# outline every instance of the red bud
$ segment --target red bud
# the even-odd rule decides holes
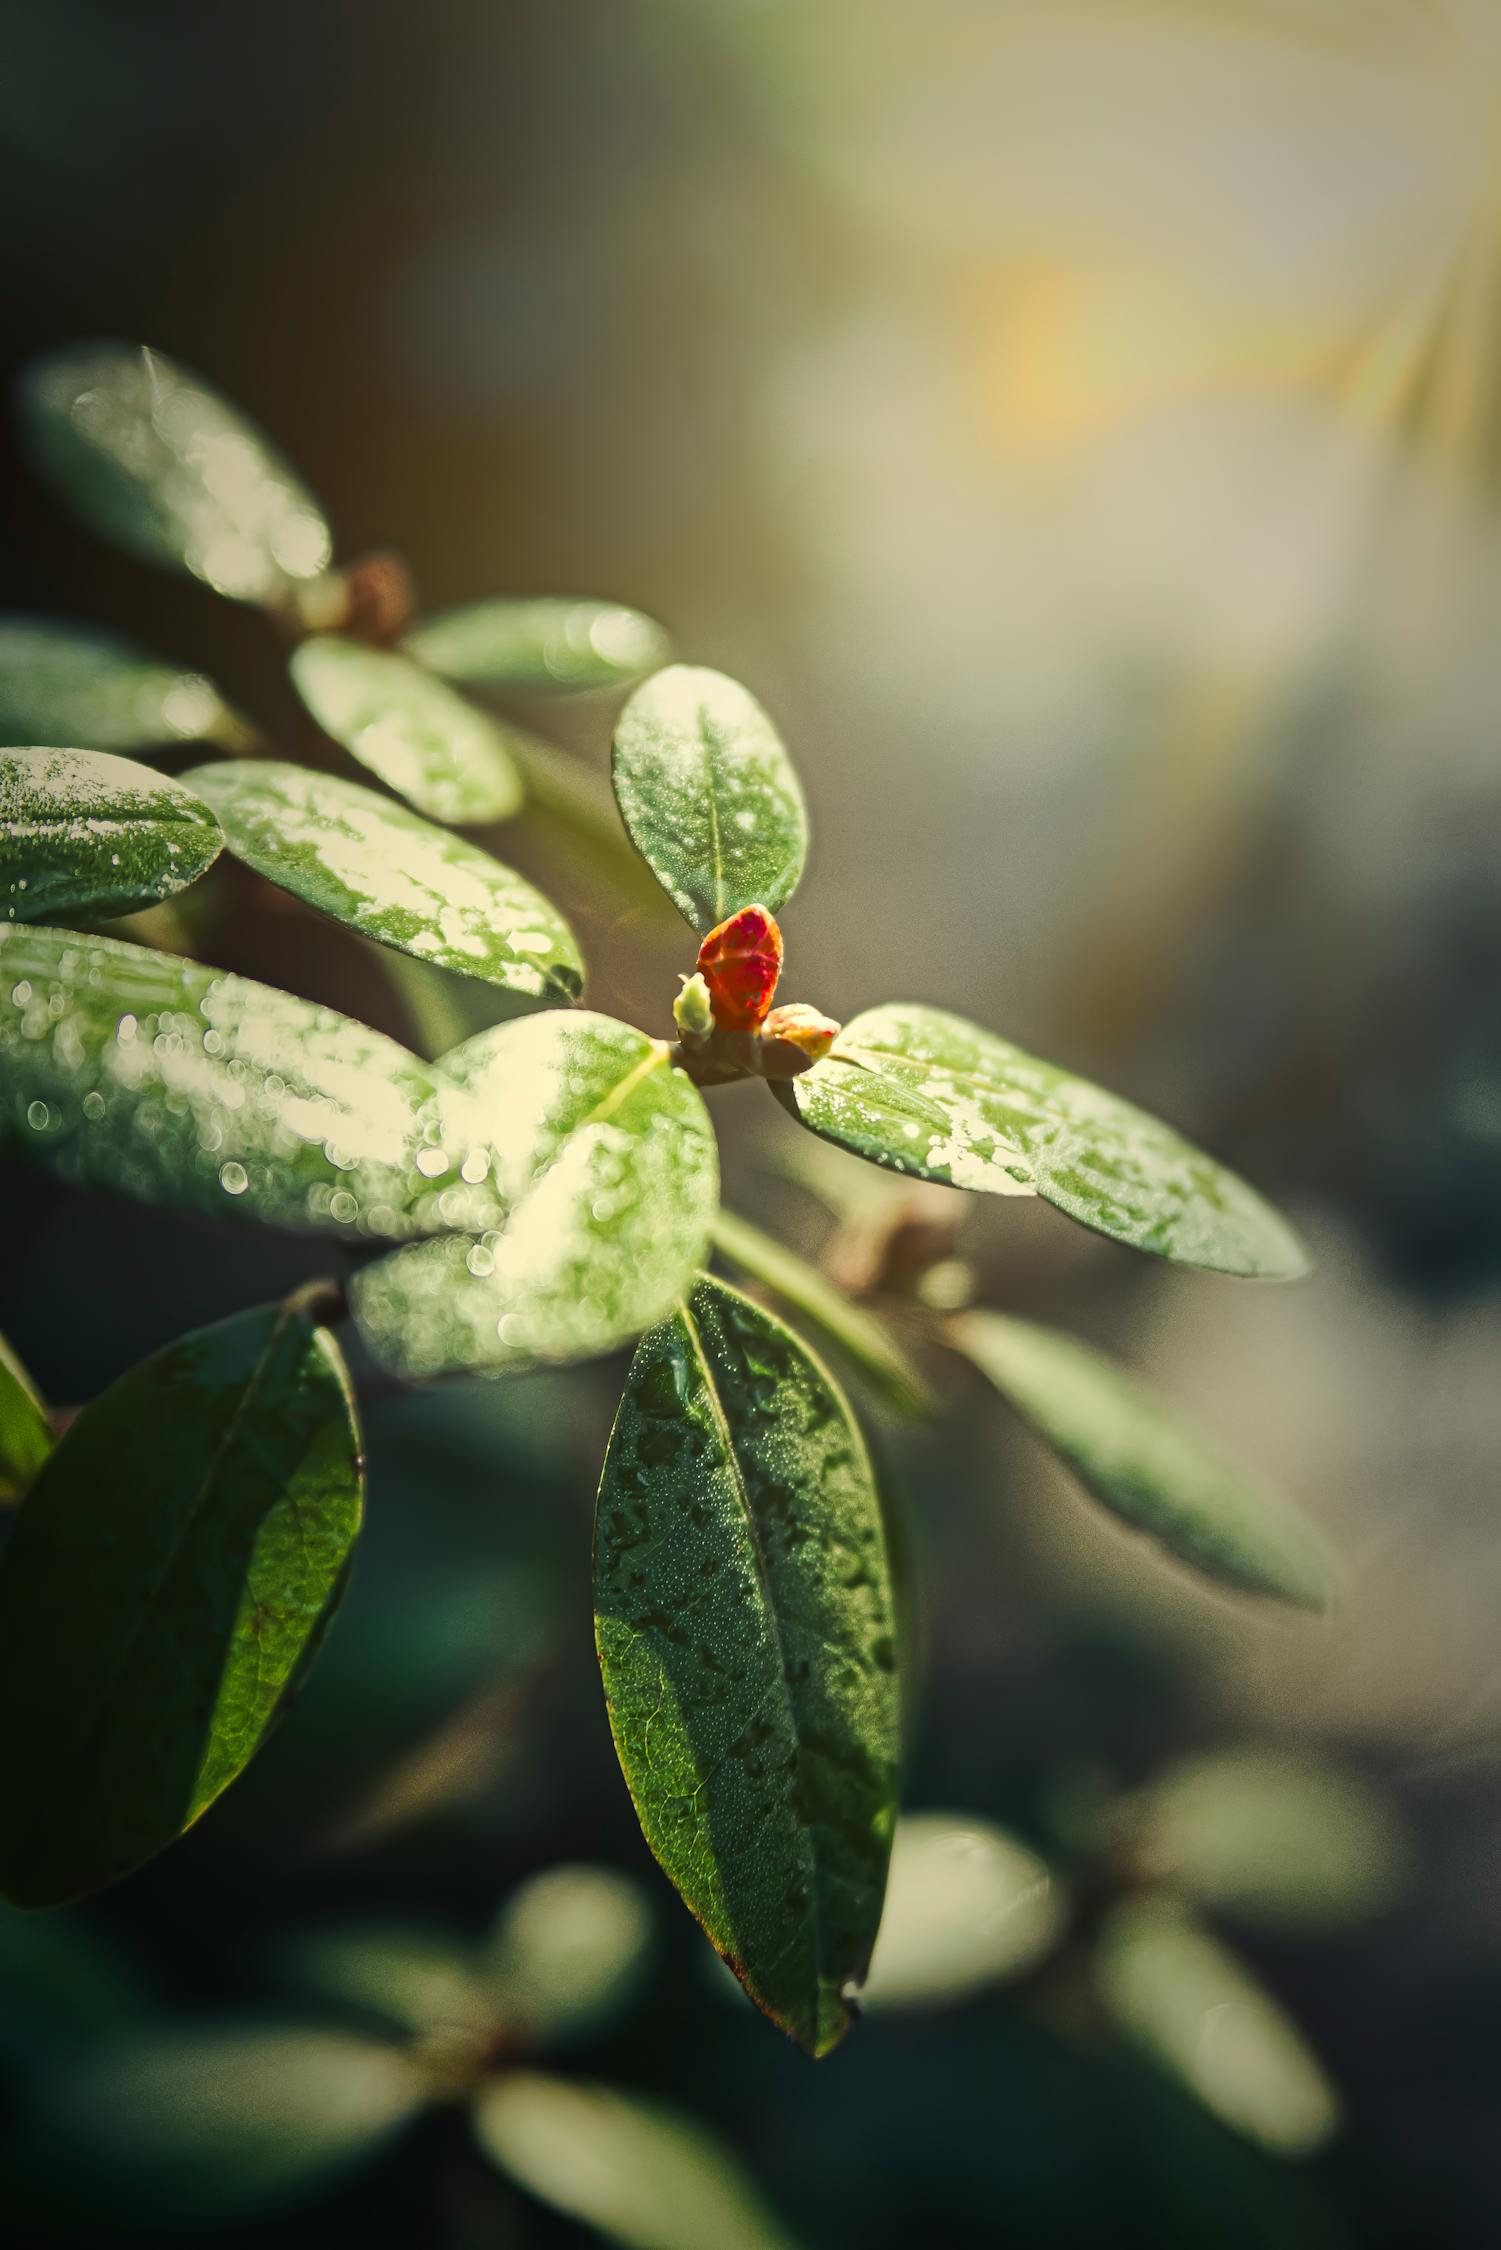
[[[697,968],[709,988],[716,1027],[723,1031],[751,1030],[761,1025],[768,1012],[781,972],[783,945],[776,919],[761,905],[751,905],[725,920],[706,936],[698,953]]]

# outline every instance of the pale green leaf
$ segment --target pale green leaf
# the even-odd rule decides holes
[[[673,1305],[701,1261],[717,1196],[717,1148],[703,1099],[661,1042],[604,1015],[546,1012],[485,1032],[443,1058],[439,1068],[462,1087],[490,1123],[497,1189],[510,1205],[505,1221],[487,1233],[416,1246],[363,1269],[352,1286],[352,1301],[360,1331],[377,1358],[401,1375],[418,1379],[448,1372],[502,1373],[600,1354],[631,1340]]]
[[[500,1207],[490,1185],[487,1122],[462,1092],[405,1050],[368,1027],[273,988],[114,939],[0,923],[0,1143],[76,1182],[219,1216],[237,1215],[292,1229],[392,1239],[448,1227],[490,1224]]]
[[[1329,2139],[1339,2122],[1339,2102],[1316,2058],[1276,2002],[1227,1951],[1179,1909],[1165,1901],[1145,1899],[1117,1909],[1105,1926],[1095,1957],[1101,1999],[1127,2035],[1225,2124],[1279,2156],[1307,2156]]]
[[[604,1866],[559,1865],[538,1874],[512,1894],[499,1915],[486,1952],[487,1969],[507,2021],[521,2026],[533,2046],[593,2034],[618,2016],[639,1993],[648,1967],[654,1934],[654,1916],[638,1885],[620,1872]]]
[[[232,747],[243,743],[247,731],[205,676],[158,661],[119,636],[57,619],[13,615],[0,618],[0,741],[78,745],[98,751],[137,752],[184,743],[214,741]]]
[[[51,1418],[32,1380],[5,1337],[0,1334],[0,1507],[12,1504],[22,1496],[54,1447]]]
[[[1232,1588],[1322,1612],[1333,1599],[1334,1571],[1327,1547],[1312,1525],[1189,1432],[1133,1376],[1087,1345],[1061,1332],[993,1313],[973,1313],[953,1323],[947,1334],[1079,1476],[1088,1491],[1116,1517],[1201,1573]]]
[[[472,1949],[440,1929],[401,1924],[355,1925],[303,1933],[273,1948],[273,1964],[306,1995],[371,2018],[405,2034],[457,2048],[484,2045],[499,2029],[500,2015]]]
[[[0,1806],[0,1891],[22,1906],[58,1905],[116,1881],[171,1842],[205,1810],[255,1754],[307,1652],[321,1637],[342,1590],[363,1504],[362,1460],[348,1377],[332,1337],[297,1301],[248,1313],[184,1337],[131,1370],[74,1419],[29,1490],[0,1561]]]
[[[794,2250],[792,2239],[723,2142],[663,2103],[597,2085],[525,2072],[510,2072],[492,2081],[475,2102],[474,2125],[481,2145],[500,2170],[542,2203],[630,2250]]]
[[[297,649],[291,660],[292,683],[316,722],[357,760],[423,813],[445,823],[484,824],[512,817],[521,806],[525,789],[502,726],[407,657],[329,635],[316,635]]]
[[[583,970],[575,939],[558,912],[536,889],[483,849],[356,783],[277,761],[249,760],[204,766],[185,777],[217,814],[232,853],[264,877],[365,936],[437,965],[537,999],[569,1000],[582,990]]]
[[[802,873],[807,847],[807,819],[800,783],[779,735],[761,706],[740,684],[712,670],[676,665],[657,673],[634,692],[619,719],[614,739],[613,776],[616,796],[627,830],[658,880],[691,925],[701,933],[748,905],[761,904],[774,914],[792,894]]]
[[[824,1370],[781,1322],[719,1283],[703,1279],[680,1311],[642,1340],[631,1368],[600,1485],[595,1538],[596,1634],[615,1745],[649,1845],[712,1941],[759,2005],[812,2054],[827,2053],[851,2022],[848,1988],[863,1978],[879,1920],[894,1821],[899,1704],[893,1602],[879,1500],[864,1446],[845,1402]]]
[[[1046,1862],[1003,1829],[965,1814],[932,1813],[906,1816],[898,1822],[891,1860],[886,1906],[861,2003],[863,2013],[945,2006],[1024,1972],[1052,1953],[1067,1924],[1067,1901]]]
[[[22,429],[35,462],[94,531],[152,562],[188,571],[227,597],[273,601],[288,581],[311,580],[328,568],[331,536],[315,502],[255,428],[203,379],[160,353],[135,345],[103,342],[74,345],[30,364],[19,381]]]
[[[1118,1241],[1187,1265],[1249,1277],[1291,1278],[1307,1270],[1306,1254],[1289,1225],[1244,1182],[1161,1123],[1123,1100],[1026,1054],[997,1036],[945,1011],[919,1004],[886,1004],[866,1011],[843,1028],[832,1054],[778,1092],[795,1115],[821,1136],[894,1171],[975,1191],[1004,1195],[1037,1194],[1083,1224]]]
[[[140,764],[107,753],[57,748],[0,749],[0,910],[9,921],[43,921],[76,912],[102,917],[125,914],[174,895],[200,877],[218,856],[224,840],[213,812],[190,790]]]
[[[594,599],[563,597],[498,597],[449,608],[419,622],[402,640],[405,651],[434,671],[456,681],[528,694],[615,687],[640,677],[667,661],[667,636],[653,620],[623,605]]]

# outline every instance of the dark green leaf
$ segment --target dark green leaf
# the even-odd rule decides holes
[[[180,1835],[237,1776],[264,1739],[308,1642],[320,1636],[340,1592],[362,1512],[362,1462],[348,1378],[331,1335],[295,1303],[253,1311],[183,1338],[134,1368],[74,1419],[24,1500],[0,1565],[0,1889],[18,1905],[49,1906],[88,1894],[122,1877]]]
[[[1060,1332],[996,1314],[970,1314],[951,1325],[949,1336],[1073,1468],[1089,1492],[1114,1515],[1208,1577],[1234,1588],[1321,1612],[1331,1605],[1335,1577],[1326,1546],[1311,1525],[1191,1435],[1129,1374],[1095,1350]]]
[[[41,921],[79,911],[105,917],[126,913],[174,895],[201,876],[217,857],[224,841],[214,813],[186,788],[137,763],[105,753],[67,749],[24,748],[0,751],[0,903],[9,921]]]
[[[479,2142],[501,2171],[546,2205],[632,2250],[791,2250],[794,2242],[724,2144],[682,2115],[662,2103],[585,2082],[569,2082],[532,2072],[508,2072],[484,2088],[473,2117]]]
[[[461,682],[530,694],[617,686],[637,678],[665,662],[669,647],[664,631],[641,613],[614,603],[581,598],[500,597],[451,608],[420,622],[402,641],[405,651],[434,671]]]
[[[957,1187],[1000,1195],[1037,1194],[1086,1226],[1125,1243],[1187,1265],[1249,1277],[1291,1278],[1307,1270],[1306,1254],[1288,1224],[1240,1179],[1134,1106],[1027,1054],[999,1037],[942,1010],[915,1004],[888,1004],[866,1011],[843,1028],[833,1053],[778,1092],[800,1120],[829,1140],[890,1169]]]
[[[559,913],[536,889],[484,850],[364,787],[293,765],[264,759],[206,765],[186,777],[217,814],[233,854],[269,880],[374,940],[443,967],[534,998],[573,999],[582,990],[583,970],[575,940]]]
[[[632,1339],[673,1305],[701,1261],[717,1196],[717,1157],[712,1127],[698,1089],[670,1063],[666,1044],[605,1016],[572,1011],[538,1014],[480,1035],[443,1058],[439,1068],[462,1087],[490,1122],[497,1190],[512,1206],[502,1227],[477,1237],[454,1236],[385,1258],[357,1275],[351,1296],[361,1333],[376,1356],[399,1374],[420,1378],[447,1372],[501,1373],[600,1354]]]
[[[44,1403],[23,1366],[4,1337],[0,1335],[0,1507],[16,1502],[24,1493],[54,1447],[52,1424]]]
[[[243,744],[247,731],[205,676],[157,661],[119,636],[57,620],[9,615],[0,619],[0,741],[79,745],[98,751],[132,752],[190,742],[216,741],[233,748]]]
[[[602,1477],[595,1525],[596,1632],[614,1740],[648,1843],[715,1945],[760,2006],[812,2054],[828,2052],[852,2020],[847,1988],[863,1977],[878,1925],[895,1813],[898,1698],[893,1607],[879,1502],[862,1440],[833,1381],[780,1322],[721,1284],[703,1279],[680,1311],[643,1339],[633,1362]]]
[[[286,582],[315,578],[328,568],[331,536],[315,502],[253,426],[203,379],[157,352],[135,345],[105,342],[76,345],[32,363],[19,382],[19,403],[24,433],[35,462],[94,531],[154,563],[187,570],[224,595],[255,601],[273,600]]]
[[[607,1866],[559,1865],[532,1878],[510,1897],[498,1918],[485,1955],[488,1973],[507,2021],[522,2028],[531,2047],[597,2033],[639,1994],[652,1948],[655,1920],[637,1883]]]
[[[621,715],[614,739],[613,780],[622,818],[639,851],[683,915],[700,934],[748,905],[761,904],[774,914],[791,895],[801,875],[807,848],[807,821],[801,786],[784,746],[766,712],[740,684],[712,670],[676,665],[657,673],[634,692]]]
[[[404,656],[325,634],[306,640],[290,660],[294,687],[318,724],[361,763],[426,816],[452,824],[483,824],[506,819],[519,810],[525,789],[501,725]]]
[[[487,1123],[461,1091],[393,1042],[360,1023],[258,983],[112,939],[0,924],[0,1142],[77,1182],[221,1216],[235,1214],[294,1229],[398,1239],[447,1227],[491,1224],[500,1207],[490,1186]]]

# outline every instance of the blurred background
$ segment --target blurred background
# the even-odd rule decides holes
[[[632,2001],[578,2043],[570,2069],[676,2102],[719,2136],[809,2250],[935,2243],[1479,2247],[1501,2233],[1501,1522],[1501,765],[1501,9],[1494,0],[583,0],[203,6],[5,0],[0,112],[6,368],[77,335],[147,339],[205,373],[267,428],[327,505],[345,554],[398,547],[430,606],[501,591],[608,593],[662,618],[683,654],[743,678],[776,715],[811,795],[816,856],[786,925],[789,993],[843,1015],[885,996],[943,1001],[1171,1117],[1292,1211],[1316,1248],[1316,1277],[1284,1292],[1160,1270],[1025,1204],[968,1212],[963,1246],[989,1301],[1062,1322],[1116,1351],[1320,1519],[1346,1561],[1347,1599],[1326,1627],[1207,1597],[1122,1541],[976,1388],[954,1381],[940,1433],[880,1439],[913,1545],[926,1625],[905,1798],[972,1837],[1004,1833],[1086,1894],[1098,1840],[1210,1755],[1304,1776],[1291,1860],[1354,1821],[1353,1860],[1320,1911],[1246,1917],[1189,1869],[1212,1926],[1318,2060],[1317,2094],[1230,2098],[1193,2067],[1219,2000],[1205,2001],[1187,2060],[1100,2036],[1077,1996],[1019,1970],[962,1990],[931,1965],[816,2069],[724,1993],[635,1831],[600,1706],[587,1599],[590,1509],[619,1367],[370,1406],[370,1530],[346,1610],[295,1721],[188,1841],[95,1907],[0,1929],[0,2055],[24,2137],[27,2084],[154,2023],[317,2010],[276,1965],[274,1940],[381,1919],[476,1938],[518,1887],[559,1862],[606,1866],[635,1885],[656,1933]],[[306,1245],[200,1227],[7,1179],[0,1320],[55,1401],[80,1401],[171,1334],[286,1287],[310,1270]],[[90,543],[25,470],[7,436],[0,606],[105,621],[208,671],[279,740],[307,730],[261,620]],[[274,2218],[219,2211],[202,2240],[553,2245],[590,2238],[502,2182],[446,2112]],[[601,1005],[660,1028],[688,941],[635,893],[507,843],[575,915]],[[270,912],[217,933],[209,955],[403,1029],[399,1002],[355,942]],[[732,1200],[816,1247],[857,1166],[809,1179],[774,1107],[720,1097]],[[603,777],[611,711],[582,701],[546,722]]]

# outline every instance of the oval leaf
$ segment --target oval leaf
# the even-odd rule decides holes
[[[206,677],[155,660],[121,637],[57,620],[14,616],[0,618],[0,740],[80,745],[98,751],[131,752],[202,740],[240,745],[247,732]]]
[[[232,853],[265,878],[370,938],[440,966],[534,998],[574,999],[583,987],[582,963],[571,930],[543,895],[484,850],[362,786],[290,764],[252,760],[204,766],[186,777],[218,815]]]
[[[966,1814],[927,1813],[901,1818],[894,1841],[886,1906],[861,2003],[863,2011],[892,2011],[949,2005],[1028,1970],[1053,1952],[1068,1925],[1067,1903],[1046,1862],[1005,1830]]]
[[[596,2034],[638,1995],[647,1970],[654,1934],[653,1913],[636,1882],[609,1867],[560,1864],[525,1882],[510,1898],[498,1918],[487,1948],[487,1969],[507,2021],[523,2028],[530,2047]]]
[[[0,924],[0,1142],[80,1184],[109,1188],[151,1201],[305,1231],[398,1239],[447,1227],[491,1224],[501,1208],[490,1186],[486,1123],[460,1091],[391,1040],[355,1021],[259,983],[113,939]]]
[[[761,2008],[814,2055],[833,2048],[853,2017],[846,1990],[864,1976],[879,1921],[895,1813],[898,1700],[893,1603],[879,1500],[861,1437],[833,1381],[780,1322],[721,1284],[703,1279],[681,1310],[643,1340],[633,1361],[604,1469],[595,1521],[596,1634],[615,1745],[649,1845],[708,1935]]]
[[[549,1012],[495,1028],[445,1056],[439,1068],[461,1086],[491,1123],[498,1191],[512,1206],[503,1225],[489,1233],[420,1245],[366,1268],[355,1278],[351,1296],[361,1335],[383,1364],[412,1379],[452,1372],[499,1373],[595,1355],[631,1341],[675,1303],[701,1261],[717,1197],[717,1146],[702,1098],[659,1041],[600,1014]]]
[[[87,1895],[127,1874],[183,1832],[243,1769],[269,1730],[284,1692],[325,1629],[342,1590],[362,1511],[362,1460],[349,1383],[333,1338],[295,1302],[246,1314],[184,1337],[130,1371],[74,1419],[22,1504],[0,1566],[0,1889],[17,1904],[36,1908]]]
[[[214,814],[190,790],[137,763],[105,753],[66,749],[25,748],[0,751],[0,902],[9,921],[41,921],[80,910],[102,916],[120,915],[171,896],[201,876],[217,857],[224,841]]]
[[[291,658],[291,675],[300,698],[319,725],[357,760],[428,817],[450,823],[479,824],[503,820],[520,810],[525,788],[500,726],[406,657],[333,636],[320,635],[306,641]]]
[[[806,812],[798,777],[772,721],[746,689],[716,671],[679,665],[660,671],[633,694],[621,715],[614,738],[613,781],[622,818],[637,848],[686,919],[701,934],[746,907],[758,903],[774,914],[796,889],[808,848]]]
[[[486,2085],[475,2104],[474,2123],[479,2142],[500,2170],[539,2201],[633,2250],[794,2250],[791,2239],[722,2142],[662,2103],[585,2082],[567,2082],[537,2073],[512,2071]]]
[[[441,2039],[452,2049],[485,2047],[501,2028],[501,2016],[470,1947],[440,1929],[418,1925],[357,1923],[303,1933],[272,1947],[270,1963],[306,1995],[412,2037]]]
[[[330,533],[314,500],[252,425],[203,379],[160,353],[140,346],[106,342],[74,346],[32,363],[19,382],[19,407],[30,452],[37,466],[97,533],[152,562],[188,571],[225,596],[256,601],[274,600],[287,581],[313,579],[327,568],[331,553]]]
[[[1289,1225],[1244,1182],[1144,1112],[1091,1084],[1028,1055],[997,1036],[947,1012],[917,1004],[888,1004],[866,1011],[843,1028],[833,1053],[778,1093],[794,1114],[819,1135],[892,1170],[970,1190],[1004,1195],[1037,1194],[1089,1228],[1175,1262],[1246,1277],[1291,1279],[1307,1270],[1306,1254]]]
[[[1071,1336],[1009,1317],[986,1313],[967,1315],[947,1333],[1113,1515],[1210,1579],[1239,1590],[1322,1612],[1332,1603],[1335,1573],[1325,1544],[1311,1525],[1190,1434],[1126,1370]]]
[[[23,1495],[53,1449],[54,1439],[51,1421],[41,1396],[4,1336],[0,1336],[0,1506],[11,1505]]]
[[[620,686],[664,664],[669,648],[664,630],[640,612],[606,601],[563,597],[499,597],[450,608],[420,622],[403,640],[403,650],[433,671],[465,683],[536,694]]]

